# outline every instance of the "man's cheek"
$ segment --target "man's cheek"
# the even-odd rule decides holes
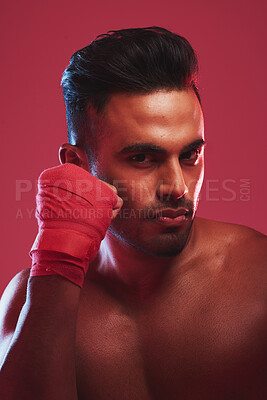
[[[124,180],[115,180],[114,179],[113,184],[117,189],[118,191],[118,195],[123,199],[124,203],[129,203],[133,204],[136,202],[140,203],[144,202],[148,199],[149,199],[153,198],[154,192],[154,190],[147,184],[139,184],[141,183],[135,180],[129,181],[131,182]]]
[[[152,203],[155,197],[155,187],[148,181],[146,180],[141,182],[137,181],[133,181],[131,185],[129,193],[130,193],[130,199],[133,203],[144,204]]]
[[[202,174],[200,170],[199,172],[201,173],[195,175],[194,177],[190,177],[190,178],[186,180],[186,184],[188,191],[189,196],[192,198],[196,197],[195,196],[201,189],[203,181],[203,172]]]

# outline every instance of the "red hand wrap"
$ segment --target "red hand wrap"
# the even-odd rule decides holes
[[[33,262],[30,276],[49,275],[58,274],[63,276],[81,287],[90,262],[94,259],[101,243],[111,222],[112,210],[118,202],[118,196],[108,186],[85,170],[73,164],[69,163],[45,170],[41,173],[38,182],[38,193],[36,197],[36,216],[39,227],[39,232],[31,249],[30,254]]]

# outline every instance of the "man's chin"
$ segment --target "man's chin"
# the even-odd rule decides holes
[[[179,255],[183,251],[186,246],[190,232],[186,232],[182,234],[172,233],[166,233],[162,234],[158,237],[154,238],[149,244],[146,248],[150,254],[159,257],[174,257]]]
[[[136,249],[152,256],[159,257],[174,257],[179,255],[184,249],[189,241],[192,223],[191,223],[184,232],[178,232],[174,230],[170,230],[167,232],[157,234],[151,238],[151,234],[149,239],[143,237],[139,237],[138,240],[130,238],[122,233],[114,230],[110,227],[109,230],[118,238]]]

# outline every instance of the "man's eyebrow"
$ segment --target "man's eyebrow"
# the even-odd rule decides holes
[[[155,153],[166,154],[167,150],[163,148],[152,143],[137,143],[124,147],[120,152],[119,150],[118,154],[142,153]],[[190,151],[194,149],[199,148],[205,145],[207,143],[202,139],[198,139],[186,146],[182,149],[182,153]]]
[[[142,153],[151,152],[155,152],[163,154],[166,154],[167,152],[165,149],[159,146],[157,146],[151,143],[137,143],[125,147],[117,154],[125,154],[138,152]]]

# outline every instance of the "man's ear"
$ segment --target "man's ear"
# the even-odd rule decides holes
[[[59,159],[61,164],[68,163],[72,163],[88,171],[90,171],[88,160],[86,152],[82,149],[74,145],[72,145],[68,143],[65,143],[60,146],[59,153]]]

